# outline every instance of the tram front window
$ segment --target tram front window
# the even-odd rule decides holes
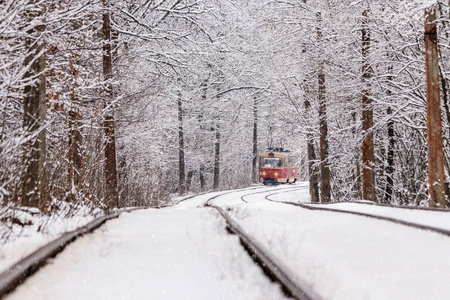
[[[264,167],[270,167],[272,168],[277,167],[281,167],[282,165],[282,159],[280,158],[264,158]]]

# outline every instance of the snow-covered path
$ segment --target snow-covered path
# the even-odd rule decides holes
[[[279,286],[271,282],[256,265],[240,245],[237,237],[226,233],[224,222],[213,208],[189,208],[181,206],[172,208],[144,210],[123,214],[117,219],[109,221],[101,228],[70,245],[49,264],[29,279],[6,299],[281,299],[285,298]]]

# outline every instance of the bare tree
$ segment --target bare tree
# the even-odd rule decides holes
[[[253,99],[253,141],[252,162],[252,179],[254,183],[258,182],[258,130],[257,132],[258,124],[258,113],[257,96],[255,95]]]
[[[115,122],[113,113],[112,100],[113,96],[112,85],[110,81],[112,77],[111,29],[110,10],[109,0],[102,0],[104,9],[103,16],[103,25],[102,29],[103,35],[103,74],[106,82],[105,93],[105,106],[106,114],[104,118],[104,126],[106,142],[105,149],[105,171],[106,189],[105,194],[106,198],[106,202],[109,208],[117,207],[119,203],[118,194],[117,174],[116,157],[115,126]]]
[[[178,107],[178,143],[179,165],[179,192],[180,194],[184,194],[186,190],[185,175],[185,157],[184,140],[183,121],[183,117],[182,98],[181,91],[179,91],[178,95],[178,99],[177,103]],[[189,185],[190,183],[190,178],[189,180]]]
[[[29,1],[28,10],[26,13],[27,22],[34,25],[27,31],[26,46],[28,52],[25,61],[25,65],[28,70],[23,77],[26,84],[24,92],[24,105],[23,126],[27,137],[27,141],[23,147],[23,162],[26,168],[21,177],[22,192],[21,193],[21,205],[35,207],[45,209],[47,203],[46,180],[45,163],[46,165],[46,130],[44,125],[46,114],[46,77],[45,72],[46,66],[45,45],[44,38],[46,27],[45,15],[46,11],[46,6],[43,1],[37,0]]]
[[[220,130],[220,126],[218,123],[219,118],[217,115],[216,120],[215,128],[214,151],[214,159],[213,180],[213,189],[217,189],[219,187],[220,173],[220,143],[221,139]]]
[[[362,57],[363,61],[362,70],[362,79],[363,83],[362,98],[362,125],[363,143],[362,148],[363,156],[362,154],[363,164],[363,199],[376,202],[375,185],[375,171],[373,131],[373,110],[371,96],[369,90],[372,73],[368,55],[370,50],[370,31],[368,27],[368,10],[364,10],[362,14]]]
[[[68,175],[69,201],[75,201],[75,194],[79,187],[81,182],[81,174],[82,164],[81,147],[83,138],[80,129],[81,125],[80,105],[79,96],[76,91],[76,82],[78,75],[78,70],[75,66],[71,60],[70,65],[72,75],[74,78],[71,95],[71,101],[69,111],[69,151],[68,160],[69,166]]]
[[[331,202],[331,184],[330,186],[331,179],[329,161],[328,131],[327,114],[326,91],[325,86],[324,61],[322,56],[320,55],[318,65],[318,89],[319,111],[320,137],[320,170],[321,178],[320,191],[321,197],[320,195],[321,202]],[[316,14],[318,24],[317,27],[317,40],[319,44],[319,48],[323,47],[322,42],[323,37],[321,25],[322,21],[322,16],[320,12]]]
[[[309,182],[309,189],[311,198],[311,202],[319,202],[319,197],[318,178],[318,173],[316,165],[316,156],[314,146],[314,142],[313,135],[309,132],[307,132],[307,152],[308,160]],[[311,105],[308,99],[305,99],[304,103],[305,111],[308,115],[310,112],[310,107]]]

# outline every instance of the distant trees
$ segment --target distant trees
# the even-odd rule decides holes
[[[423,205],[428,203],[428,152],[435,147],[427,146],[427,131],[424,11],[427,6],[421,1],[327,1],[268,2],[264,5],[243,1],[220,2],[214,0],[186,1],[72,0],[42,1],[41,0],[0,1],[0,202],[55,210],[63,199],[75,207],[79,204],[109,209],[120,206],[155,204],[166,200],[169,193],[238,187],[257,182],[258,154],[269,145],[290,149],[298,159],[301,181],[310,179],[312,201],[338,201],[364,199],[389,203]],[[439,73],[443,112],[443,168],[446,191],[450,196],[449,169],[450,108],[448,103],[449,47],[439,47]],[[448,1],[438,1],[436,16],[437,42],[445,45],[450,42],[449,5]]]
[[[385,2],[355,1],[329,1],[325,3],[317,1],[279,3],[267,9],[265,17],[274,25],[274,46],[284,50],[283,62],[291,61],[290,70],[284,70],[284,87],[277,90],[289,89],[289,93],[279,93],[273,97],[290,104],[298,111],[298,102],[305,98],[302,91],[308,94],[311,106],[306,106],[310,112],[302,131],[313,139],[314,143],[298,140],[298,145],[308,145],[310,160],[320,167],[311,152],[323,136],[313,124],[314,120],[321,121],[320,112],[321,95],[313,90],[320,90],[320,81],[315,84],[313,74],[320,74],[320,62],[324,62],[324,73],[326,85],[328,132],[332,198],[336,201],[351,199],[365,199],[390,203],[424,205],[428,202],[426,146],[425,73],[424,31],[421,24],[426,4],[419,1],[391,1],[388,6]],[[437,22],[438,28],[443,28],[438,37],[443,44],[448,40],[448,3],[440,0]],[[322,12],[322,26],[323,44],[314,44],[316,34],[313,30],[317,19],[313,15],[318,11]],[[442,106],[446,109],[447,86],[446,79],[441,81],[441,87],[444,92]],[[445,137],[449,127],[445,119],[443,145],[449,143]],[[448,50],[444,47],[439,51],[442,58],[448,57]],[[310,178],[321,174],[316,169],[310,168]],[[448,153],[445,153],[444,163],[448,177]],[[439,69],[446,70],[446,63],[441,60]],[[321,60],[314,59],[315,53],[321,53]],[[304,116],[300,110],[300,123]],[[440,74],[447,78],[445,71]],[[362,98],[364,104],[357,100]]]

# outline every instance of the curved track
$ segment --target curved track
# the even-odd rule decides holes
[[[111,219],[116,218],[123,212],[129,212],[138,209],[145,209],[145,207],[125,210],[97,218],[86,225],[73,231],[64,234],[60,237],[46,245],[45,245],[21,260],[0,274],[0,299],[7,295],[21,284],[30,276],[47,263],[49,259],[54,257],[59,253],[63,251],[66,246],[82,235],[93,232],[107,221]],[[219,207],[215,207],[225,219],[228,225],[227,229],[239,236],[242,243],[255,259],[271,277],[271,278],[280,282],[283,288],[287,293],[299,299],[310,299],[302,290],[289,280],[289,274],[277,265],[276,259],[270,257],[259,244],[243,233],[238,224],[232,221],[230,216],[225,211]],[[213,200],[226,195],[238,192],[244,192],[248,191],[241,199],[245,202],[244,197],[253,194],[261,193],[261,191],[254,192],[253,190],[268,189],[264,186],[254,186],[252,187],[235,190],[220,192],[216,195],[208,198],[202,206],[214,206],[210,204]],[[190,196],[177,202],[180,203],[208,193],[203,193],[194,196]],[[273,191],[273,189],[262,192],[265,193]],[[277,189],[284,189],[282,187]]]
[[[371,218],[390,222],[418,229],[425,230],[445,235],[450,237],[450,230],[433,226],[426,225],[391,217],[374,214],[355,211],[341,209],[337,208],[323,207],[333,204],[338,204],[336,203],[312,204],[307,204],[297,203],[282,201],[277,201],[268,197],[278,194],[283,192],[274,193],[264,196],[269,201],[291,205],[299,207],[310,210],[323,211],[333,212],[340,213],[349,214]],[[397,206],[393,206],[378,204],[379,206],[400,209],[421,210],[425,211],[448,212],[442,210],[436,209],[403,207]],[[364,202],[350,202],[362,205],[377,205]]]
[[[284,267],[282,263],[278,261],[276,257],[272,257],[267,249],[251,237],[252,236],[247,235],[239,225],[223,208],[213,204],[212,201],[224,195],[232,193],[231,191],[209,198],[206,202],[205,205],[216,209],[227,222],[227,229],[238,236],[243,246],[255,260],[263,269],[266,274],[273,280],[278,282],[282,287],[286,294],[300,300],[309,300],[314,299],[311,295],[313,291],[306,291],[305,288],[292,280],[294,277],[289,270]],[[273,189],[248,193],[240,197],[243,202],[248,203],[244,198],[251,195],[269,193],[273,192]],[[291,188],[278,188],[279,192],[287,192],[303,188],[305,187],[295,187]]]

